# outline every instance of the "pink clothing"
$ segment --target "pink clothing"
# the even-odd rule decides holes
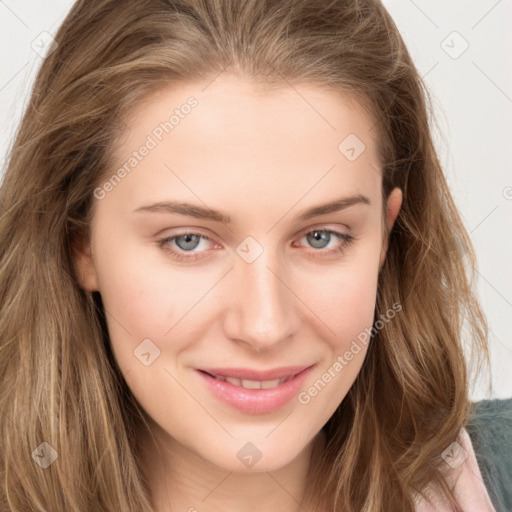
[[[462,429],[458,442],[451,445],[443,452],[442,456],[450,469],[447,479],[451,486],[455,485],[454,493],[461,507],[460,512],[496,512],[483,482],[469,435],[466,430]],[[454,512],[445,499],[429,494],[432,504],[418,497],[417,501],[416,512]]]

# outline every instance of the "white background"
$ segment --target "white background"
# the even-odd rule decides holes
[[[452,0],[384,0],[384,4],[394,19],[421,74],[425,79],[433,99],[439,130],[434,131],[438,151],[453,194],[477,250],[478,262],[478,292],[490,325],[490,341],[493,391],[490,396],[482,379],[471,393],[474,400],[486,397],[504,398],[512,396],[512,172],[512,75],[511,70],[512,32],[506,28],[512,26],[512,2],[508,0],[482,0],[467,2]],[[0,0],[0,157],[3,161],[18,123],[35,75],[42,59],[32,48],[42,32],[54,33],[74,2],[70,0]],[[467,49],[458,56],[467,44]]]

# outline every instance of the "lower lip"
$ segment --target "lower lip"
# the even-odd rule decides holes
[[[227,382],[219,380],[201,371],[197,370],[198,373],[213,393],[222,401],[245,413],[254,414],[268,413],[276,410],[282,407],[297,395],[305,380],[313,367],[312,365],[296,375],[291,379],[271,389],[260,389],[258,390],[239,387]]]

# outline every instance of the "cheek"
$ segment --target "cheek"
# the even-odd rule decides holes
[[[105,271],[100,268],[100,291],[103,303],[111,324],[117,324],[127,332],[137,335],[142,333],[146,336],[159,332],[164,328],[165,319],[162,318],[162,310],[165,304],[164,299],[172,296],[176,292],[163,285],[167,282],[164,277],[158,274],[134,258],[116,258],[116,266],[108,270],[104,264]]]
[[[339,265],[330,267],[315,275],[310,274],[304,275],[301,281],[300,292],[309,308],[323,323],[327,327],[324,331],[333,349],[342,349],[373,323],[376,299],[378,278],[378,263],[375,250],[364,255],[360,253]]]
[[[214,269],[206,267],[178,268],[166,262],[165,255],[159,254],[157,250],[138,249],[134,247],[112,249],[112,243],[101,252],[97,251],[97,271],[99,279],[100,291],[107,318],[107,322],[112,348],[121,369],[126,370],[140,366],[138,361],[134,358],[134,352],[144,340],[150,339],[161,352],[161,357],[154,362],[157,367],[173,360],[187,347],[191,340],[200,336],[210,320],[212,308],[208,295],[210,289],[213,295],[216,283],[225,271],[223,267]]]
[[[325,424],[345,397],[360,372],[366,355],[374,318],[378,276],[378,264],[359,260],[359,265],[349,265],[339,271],[326,273],[321,280],[311,281],[309,285],[308,304],[323,323],[321,345],[324,356],[317,373],[316,379],[298,395],[298,401],[317,416],[319,423]],[[304,283],[304,290],[308,289],[308,283]]]

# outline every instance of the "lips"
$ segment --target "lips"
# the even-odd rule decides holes
[[[254,414],[269,413],[282,407],[297,395],[314,365],[306,366],[285,367],[264,371],[259,371],[251,369],[215,368],[205,369],[198,369],[197,374],[217,399],[245,413]]]

